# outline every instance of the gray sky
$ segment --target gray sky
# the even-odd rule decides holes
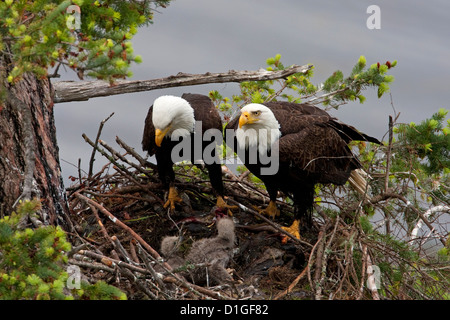
[[[286,65],[311,63],[315,65],[314,84],[318,84],[338,69],[348,74],[361,55],[365,56],[369,65],[373,63],[398,60],[398,66],[389,72],[396,78],[390,88],[396,113],[401,112],[399,122],[420,122],[441,108],[450,109],[447,103],[450,66],[450,2],[445,0],[422,1],[402,0],[379,1],[323,0],[308,1],[290,0],[281,1],[259,0],[178,0],[155,15],[154,24],[140,30],[133,40],[135,53],[143,56],[143,63],[132,67],[133,79],[152,79],[183,73],[225,72],[231,69],[240,70],[255,70],[266,67],[265,60],[278,54],[282,55],[281,61]],[[77,175],[76,168],[66,162],[76,164],[81,157],[83,169],[87,171],[91,148],[81,137],[82,132],[94,139],[100,122],[114,112],[114,116],[105,125],[101,138],[113,146],[116,134],[143,154],[140,145],[145,117],[149,107],[158,96],[166,94],[180,95],[184,92],[201,93],[205,94],[214,89],[219,90],[226,97],[239,92],[237,84],[217,84],[168,89],[94,99],[84,102],[56,104],[55,111],[57,134],[65,186],[69,186],[68,175]],[[375,89],[368,89],[364,94],[368,100],[362,105],[357,102],[348,104],[331,113],[341,120],[372,136],[383,139],[387,129],[388,116],[394,114],[389,94],[378,100]],[[370,15],[366,12],[368,5],[377,4],[381,10],[381,29],[369,30],[365,24]],[[104,161],[99,154],[96,163],[97,170]],[[73,74],[68,73],[63,79],[76,79]]]

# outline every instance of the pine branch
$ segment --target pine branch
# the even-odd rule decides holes
[[[93,81],[59,81],[52,84],[55,92],[54,97],[54,102],[57,103],[75,101],[86,101],[91,98],[146,91],[175,87],[216,83],[238,82],[249,81],[259,81],[272,80],[284,78],[296,73],[306,73],[314,66],[306,65],[302,66],[294,65],[283,70],[269,71],[262,69],[255,71],[237,71],[233,70],[223,73],[214,73],[196,74],[178,73],[177,75],[159,79],[130,81],[128,80],[119,80],[111,86],[108,82],[99,80]]]

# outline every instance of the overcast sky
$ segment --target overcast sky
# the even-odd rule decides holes
[[[315,67],[314,84],[319,84],[338,69],[348,74],[361,55],[365,56],[369,65],[373,63],[398,60],[397,67],[389,71],[396,79],[391,86],[392,102],[388,94],[378,100],[375,89],[368,89],[364,94],[368,100],[362,105],[357,102],[348,104],[331,113],[341,120],[378,139],[383,139],[387,129],[388,116],[400,112],[399,122],[420,122],[441,108],[448,109],[450,60],[450,2],[445,0],[420,1],[404,0],[375,1],[329,0],[302,1],[296,0],[177,0],[155,15],[154,24],[140,30],[133,40],[135,53],[143,56],[143,63],[132,67],[133,79],[152,79],[183,73],[225,72],[229,70],[256,70],[265,66],[266,58],[281,54],[284,65],[312,63]],[[56,129],[65,186],[69,186],[68,175],[77,175],[76,168],[66,162],[76,164],[81,157],[83,169],[87,171],[91,148],[81,137],[82,132],[94,139],[100,122],[114,112],[115,116],[107,122],[103,131],[102,139],[114,146],[116,134],[143,154],[140,146],[145,117],[149,107],[158,96],[168,94],[180,95],[184,92],[207,94],[210,90],[217,89],[226,97],[239,92],[237,84],[216,84],[168,89],[95,99],[84,102],[64,103],[55,105]],[[368,29],[366,23],[371,14],[366,12],[369,5],[378,5],[381,11],[381,29]],[[97,155],[97,169],[105,161]],[[71,74],[66,74],[64,79],[77,79]]]

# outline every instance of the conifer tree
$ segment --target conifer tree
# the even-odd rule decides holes
[[[52,72],[56,74],[62,65],[75,71],[81,79],[91,77],[111,82],[129,76],[129,67],[131,63],[140,63],[141,57],[134,54],[130,40],[137,31],[138,27],[152,22],[153,12],[156,7],[165,7],[169,0],[145,1],[125,1],[75,0],[71,1],[45,0],[32,1],[22,0],[7,0],[0,2],[0,136],[0,196],[1,212],[10,213],[19,199],[29,199],[33,196],[44,199],[43,208],[47,222],[53,223],[67,212],[67,207],[60,169],[54,122],[53,105],[53,92],[49,78]]]
[[[100,281],[94,284],[90,284],[78,278],[77,285],[72,285],[67,271],[68,253],[72,248],[66,237],[66,233],[58,226],[47,226],[38,228],[34,230],[30,228],[24,228],[23,222],[27,216],[36,214],[42,205],[38,199],[22,201],[14,213],[0,220],[0,300],[16,300],[20,299],[35,300],[55,300],[90,299],[94,300],[105,299],[126,299],[126,295],[118,289]]]

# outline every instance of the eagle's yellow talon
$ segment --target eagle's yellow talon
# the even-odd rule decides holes
[[[224,208],[228,209],[228,215],[231,216],[232,216],[232,214],[231,210],[235,210],[238,209],[238,206],[232,205],[228,205],[225,201],[222,196],[218,196],[217,199],[216,206],[220,208]]]
[[[274,201],[270,201],[268,206],[264,209],[259,209],[259,213],[262,214],[266,215],[273,219],[277,216],[281,215],[280,214],[280,211],[279,211],[275,202]]]
[[[295,237],[295,238],[300,239],[299,227],[300,221],[301,220],[294,220],[293,224],[289,227],[281,227],[281,228]],[[287,236],[285,236],[282,241],[285,243],[287,242]]]
[[[183,202],[182,198],[180,198],[177,191],[175,187],[170,187],[169,190],[168,200],[166,202],[163,207],[166,209],[166,208],[170,206],[171,211],[175,210],[175,203],[181,203]]]

